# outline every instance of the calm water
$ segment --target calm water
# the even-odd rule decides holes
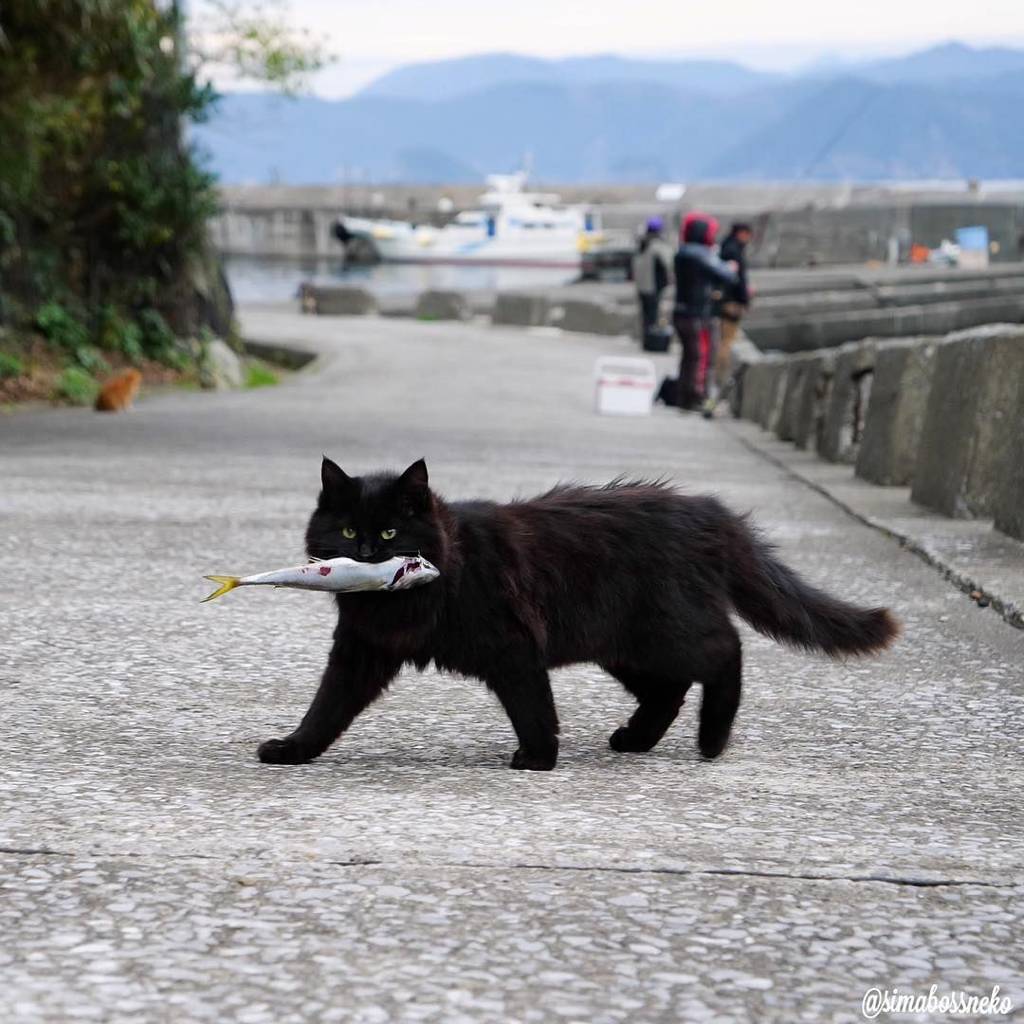
[[[482,267],[382,264],[366,267],[345,267],[340,263],[327,260],[281,260],[270,258],[226,257],[225,268],[236,302],[276,302],[294,298],[300,283],[307,281],[349,283],[365,287],[380,295],[414,294],[429,288],[442,288],[466,291],[547,287],[568,283],[576,277],[575,272],[548,268]]]

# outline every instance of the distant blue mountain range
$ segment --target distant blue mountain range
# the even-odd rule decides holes
[[[196,128],[194,138],[225,183],[329,184],[344,181],[469,183],[489,172],[517,169],[529,153],[535,179],[553,182],[649,182],[692,179],[869,180],[959,177],[1024,178],[1024,133],[1020,129],[1024,97],[1024,50],[972,47],[952,42],[898,59],[843,66],[832,76],[819,67],[799,77],[771,74],[720,61],[646,61],[607,56],[550,61],[511,54],[493,54],[401,67],[383,76],[350,99],[331,101],[310,97],[287,99],[257,92],[224,95],[211,122]]]
[[[495,53],[401,67],[384,75],[365,88],[360,95],[407,99],[451,99],[507,83],[529,83],[568,87],[631,81],[654,82],[673,88],[723,95],[732,95],[774,79],[774,75],[749,69],[732,62],[699,60],[677,61],[648,61],[608,55],[549,60],[513,54]]]

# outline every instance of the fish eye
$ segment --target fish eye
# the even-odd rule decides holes
[[[394,539],[397,533],[396,529],[386,529],[381,531],[380,535],[383,540],[388,541]]]
[[[347,526],[342,529],[342,536],[346,539],[355,539],[356,535],[356,529]]]

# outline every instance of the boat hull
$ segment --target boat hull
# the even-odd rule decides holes
[[[393,239],[370,236],[383,262],[430,264],[556,267],[574,268],[580,265],[582,257],[577,236],[545,239],[543,245],[529,244],[531,240],[510,238],[475,240],[459,244],[452,244],[453,240],[438,237],[426,244],[413,239],[399,238]]]
[[[387,256],[381,253],[382,261],[397,264],[487,266],[526,267],[563,269],[578,269],[581,265],[581,256],[575,253],[572,257],[556,258],[545,256],[497,256],[493,255],[471,256],[447,256],[443,255],[425,256]]]
[[[493,233],[478,226],[448,225],[443,228],[395,221],[373,221],[346,217],[344,222],[347,235],[365,239],[372,244],[382,261],[393,263],[559,268],[571,270],[581,267],[583,255],[598,239],[597,233],[583,230],[581,221],[539,229],[523,228],[523,219],[510,216],[498,220]]]

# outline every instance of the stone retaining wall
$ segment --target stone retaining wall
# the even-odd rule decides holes
[[[774,352],[736,366],[736,377],[744,383],[739,415],[804,447],[813,446],[828,461],[855,462],[857,476],[880,485],[911,485],[911,500],[951,516],[994,517],[996,528],[1024,540],[1024,325],[996,324],[934,338],[929,336],[895,340],[867,339],[835,350],[788,356]]]

